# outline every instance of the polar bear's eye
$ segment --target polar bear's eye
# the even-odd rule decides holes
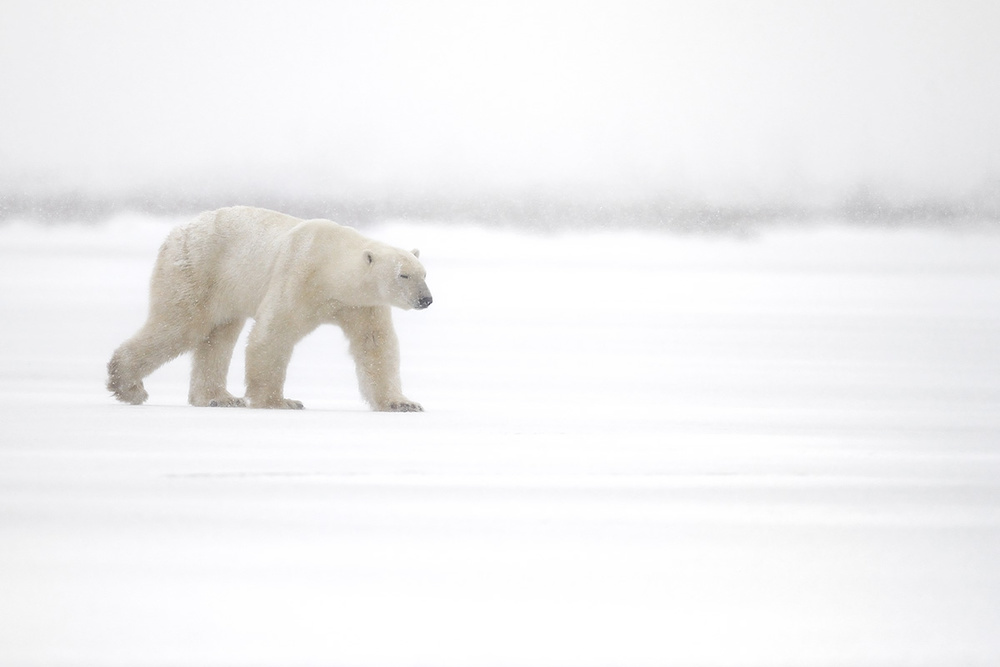
[[[406,274],[399,274],[399,278],[402,279],[409,279],[410,276]]]

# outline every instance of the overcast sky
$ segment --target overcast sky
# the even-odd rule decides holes
[[[674,193],[715,200],[838,197],[861,184],[902,196],[960,196],[1000,176],[1000,1],[880,2],[524,2],[99,2],[0,1],[0,186],[114,191],[132,187],[162,190],[247,185],[334,196],[356,193],[439,193],[565,188],[569,191],[631,194]]]

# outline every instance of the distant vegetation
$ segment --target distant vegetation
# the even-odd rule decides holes
[[[27,220],[50,224],[65,222],[98,222],[128,212],[159,216],[186,215],[234,204],[246,204],[271,208],[305,218],[322,217],[359,227],[389,220],[401,220],[468,223],[542,230],[612,228],[737,234],[772,225],[817,224],[833,220],[864,225],[909,226],[963,225],[1000,227],[1000,182],[961,200],[931,199],[900,202],[879,197],[864,188],[834,204],[812,205],[779,202],[770,204],[715,204],[688,199],[665,197],[624,198],[592,196],[572,197],[543,193],[473,196],[396,195],[347,197],[295,196],[254,191],[190,195],[139,193],[100,195],[73,193],[51,194],[0,194],[0,221]]]

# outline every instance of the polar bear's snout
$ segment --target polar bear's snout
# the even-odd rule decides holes
[[[413,289],[410,302],[412,307],[419,310],[425,309],[431,305],[433,301],[431,293],[424,279],[421,278],[416,280],[408,281]]]

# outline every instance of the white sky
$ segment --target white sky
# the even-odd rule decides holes
[[[1000,2],[941,2],[510,2],[64,2],[0,0],[0,186],[114,190],[127,187],[188,188],[252,184],[335,196],[355,192],[477,192],[481,190],[566,187],[624,194],[663,192],[718,199],[839,196],[863,182],[893,195],[962,196],[1000,173]]]

